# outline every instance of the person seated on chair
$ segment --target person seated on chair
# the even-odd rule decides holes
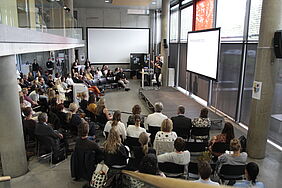
[[[121,122],[121,113],[118,109],[117,111],[115,111],[113,115],[113,119],[107,122],[104,128],[104,133],[107,134],[109,133],[112,128],[115,128],[119,135],[122,137],[123,141],[125,140],[127,135],[126,133],[126,129],[124,123]]]
[[[57,110],[56,109],[56,114],[60,120],[61,127],[66,130],[69,129],[67,119],[67,113],[64,112],[64,105],[65,104],[61,103],[56,106]]]
[[[185,112],[185,107],[181,105],[179,105],[177,111],[177,115],[179,115],[171,118],[171,119],[173,123],[173,129],[177,134],[179,136],[183,138],[184,139],[189,139],[190,135],[190,131],[192,126],[192,123],[190,118],[184,116]]]
[[[127,131],[127,136],[135,138],[139,138],[139,135],[143,132],[147,133],[146,132],[146,130],[144,128],[140,127],[141,123],[141,116],[137,114],[135,116],[134,114],[135,125],[129,125],[127,128],[126,133]]]
[[[209,163],[205,161],[201,161],[203,162],[198,163],[198,171],[200,178],[200,179],[193,181],[199,183],[209,184],[217,186],[219,186],[219,183],[211,181],[210,178],[210,177],[212,173],[212,169]]]
[[[247,164],[245,170],[245,176],[246,180],[240,181],[238,181],[232,186],[237,187],[254,188],[263,188],[265,187],[263,183],[264,182],[260,182],[256,181],[257,177],[259,173],[259,168],[257,164],[253,162],[251,162]]]
[[[215,156],[219,156],[223,153],[217,153],[216,151],[216,153],[212,151],[212,147],[214,144],[215,143],[224,143],[228,146],[230,145],[230,141],[234,138],[234,129],[232,123],[228,122],[226,122],[222,131],[221,134],[217,135],[218,136],[213,136],[209,143],[209,149]]]
[[[127,125],[129,126],[130,125],[134,125],[135,123],[134,116],[138,114],[139,115],[140,115],[141,120],[140,125],[141,123],[141,127],[144,127],[144,116],[141,115],[141,109],[140,105],[137,104],[133,106],[132,111],[132,115],[129,116],[128,119]]]
[[[87,93],[85,92],[83,92],[81,96],[82,99],[81,100],[79,104],[80,108],[85,112],[87,108],[88,103],[87,98]]]
[[[89,130],[89,124],[87,121],[83,120],[82,120],[81,124],[78,127],[78,136],[79,136],[76,141],[75,149],[77,150],[90,151],[95,151],[95,156],[96,156],[98,160],[97,162],[99,162],[103,160],[104,156],[104,154],[100,147],[98,146],[96,142],[88,138],[90,137],[88,136]]]
[[[190,161],[190,153],[188,150],[184,151],[185,147],[185,141],[183,138],[179,137],[174,141],[174,146],[175,150],[174,152],[166,153],[162,154],[157,156],[158,158],[159,163],[162,163],[169,162],[181,165],[188,165],[188,164]]]
[[[209,118],[208,117],[208,110],[207,108],[203,108],[202,110],[201,108],[200,117],[198,118],[194,118],[192,122],[192,127],[209,127],[211,126],[211,122]]]
[[[142,160],[139,166],[139,168],[138,172],[147,174],[156,175],[163,177],[166,177],[164,173],[159,170],[158,164],[158,160],[156,155],[152,153],[148,153],[150,154],[145,155]]]
[[[94,94],[90,94],[87,107],[86,109],[94,115],[95,114],[95,110],[97,106],[96,103],[96,96],[95,98]]]
[[[52,126],[47,124],[48,120],[48,117],[46,113],[42,113],[38,115],[38,122],[35,128],[35,132],[34,132],[36,136],[43,139],[47,139],[52,142],[49,142],[50,145],[49,145],[45,147],[52,148],[53,152],[58,151],[59,147],[60,148],[58,140],[63,139],[63,135],[57,131],[54,131],[52,127]],[[46,141],[45,144],[47,143]]]
[[[72,78],[70,73],[67,74],[66,82],[68,86],[69,87],[74,85],[74,82]]]
[[[34,113],[32,113],[33,111],[31,107],[27,107],[23,109],[24,118],[23,123],[23,129],[25,140],[27,140],[27,136],[30,138],[28,139],[35,141],[35,137],[34,133],[36,125],[36,121],[32,119],[32,115]]]
[[[105,100],[104,98],[99,98],[101,99],[97,102],[97,106],[95,110],[95,111],[94,115],[95,113],[97,123],[101,126],[104,127],[107,122],[112,119],[112,116],[110,115],[108,110],[105,105]]]
[[[111,128],[109,132],[109,134],[104,144],[104,161],[107,166],[111,168],[111,167],[120,169],[125,167],[127,164],[127,160],[129,157],[129,150],[121,143],[121,139],[119,134],[116,130],[115,128]]]
[[[82,120],[80,116],[77,112],[78,111],[78,107],[76,103],[71,103],[69,106],[69,110],[70,112],[68,114],[68,119],[70,130],[75,134],[77,134],[78,126],[82,121]]]
[[[160,102],[156,102],[158,103],[155,103],[154,108],[155,112],[153,114],[149,114],[145,122],[145,127],[148,131],[148,126],[159,127],[161,127],[161,125],[163,121],[164,120],[168,118],[166,115],[162,114],[163,106],[164,105]]]
[[[134,158],[133,160],[134,168],[139,168],[140,163],[145,155],[149,154],[150,153],[156,154],[156,150],[151,147],[149,147],[149,141],[150,141],[148,133],[144,132],[143,132],[139,135],[139,139],[138,140],[141,145],[142,146],[138,146],[132,147],[132,151]]]
[[[245,152],[240,153],[241,147],[240,141],[236,138],[235,138],[230,141],[230,150],[231,152],[226,153],[218,157],[218,162],[220,166],[219,167],[222,165],[245,165],[247,160],[247,153]]]
[[[169,119],[167,119],[163,120],[163,121],[161,125],[161,131],[158,131],[155,137],[154,143],[156,141],[160,141],[173,142],[177,139],[177,135],[173,130],[172,132],[173,126],[173,124],[171,120]]]
[[[129,90],[128,86],[126,85],[130,82],[127,80],[122,68],[120,68],[118,73],[116,75],[116,79],[119,84],[123,86],[122,87],[126,89],[127,90]]]

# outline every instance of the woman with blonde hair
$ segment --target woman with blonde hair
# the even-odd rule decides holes
[[[111,128],[107,139],[104,144],[104,161],[107,166],[120,169],[124,168],[127,164],[127,160],[129,157],[129,152],[127,148],[121,143],[121,139],[119,134],[116,130],[115,128]]]
[[[246,163],[247,157],[247,153],[245,152],[240,153],[241,149],[241,145],[239,139],[235,138],[230,141],[230,150],[231,152],[226,153],[218,157],[218,162],[222,165],[228,164],[229,165],[245,165]]]
[[[118,110],[114,112],[113,119],[107,122],[104,128],[104,133],[107,134],[108,134],[111,128],[115,128],[116,130],[122,138],[124,142],[124,139],[125,141],[127,135],[126,133],[126,129],[124,123],[121,122],[121,112]]]
[[[173,126],[173,121],[172,123],[171,119],[167,119],[163,120],[163,121],[161,125],[161,131],[158,131],[155,137],[155,142],[156,140],[161,141],[167,141],[174,142],[176,140],[177,136],[177,135],[173,130],[172,132]]]
[[[65,93],[68,91],[66,90],[62,87],[61,80],[59,79],[57,79],[55,83],[55,87],[57,90],[59,94],[58,99],[60,102],[61,103],[62,103],[66,100]]]
[[[112,116],[110,115],[108,110],[105,105],[105,100],[104,98],[100,98],[100,99],[97,103],[97,108],[96,106],[95,112],[96,120],[99,124],[100,125],[104,127],[107,122],[108,121],[112,119]]]

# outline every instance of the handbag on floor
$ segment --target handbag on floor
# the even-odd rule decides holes
[[[99,163],[96,168],[96,169],[93,174],[90,182],[90,187],[95,188],[100,188],[104,187],[105,184],[107,180],[107,173],[109,169],[108,166],[102,163]]]

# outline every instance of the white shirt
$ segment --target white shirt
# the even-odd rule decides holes
[[[33,91],[29,94],[29,96],[34,102],[38,102],[39,100],[39,94],[36,93],[35,90]]]
[[[146,130],[144,128],[135,126],[136,125],[129,125],[127,129],[127,136],[137,138],[139,138],[139,136],[142,132],[146,132]]]
[[[119,121],[116,127],[119,134],[122,136],[123,140],[125,140],[127,135],[126,133],[126,129],[124,123],[123,123]],[[113,121],[111,120],[107,122],[104,128],[104,132],[108,132],[109,134],[111,127],[112,129],[112,125]]]
[[[167,116],[161,113],[157,112],[154,113],[149,115],[148,116],[145,122],[145,127],[148,131],[148,125],[151,126],[157,127],[161,127],[161,125],[163,121],[164,120],[168,118]]]
[[[181,165],[187,165],[190,161],[190,152],[188,151],[184,151],[179,153],[175,152],[168,153],[162,154],[157,156],[158,160],[158,162],[162,163],[167,162],[169,162]]]
[[[168,132],[158,131],[155,136],[155,140],[170,142],[174,142],[177,138],[177,136],[176,132],[172,131],[173,132]]]
[[[219,183],[211,181],[210,179],[206,180],[204,180],[200,178],[199,180],[192,181],[195,182],[207,184],[216,185],[214,186],[219,186]]]
[[[103,75],[102,71],[98,71],[98,74],[101,78]]]
[[[67,77],[66,82],[69,86],[74,85],[73,79],[72,78],[68,78]]]

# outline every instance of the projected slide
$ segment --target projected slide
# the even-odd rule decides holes
[[[106,28],[88,28],[88,57],[90,62],[97,63],[130,63],[130,53],[149,53],[149,29],[138,29]]]
[[[190,32],[188,33],[187,56],[187,70],[216,80],[217,79],[218,61],[219,46],[220,40],[219,42],[220,36],[220,29],[211,29],[213,30],[198,31],[194,32]]]

